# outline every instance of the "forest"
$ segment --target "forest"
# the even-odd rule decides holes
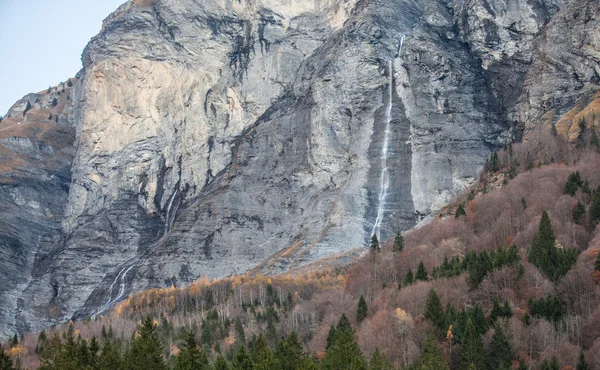
[[[132,295],[101,317],[54,326],[36,334],[15,335],[0,352],[0,370],[9,369],[250,369],[520,369],[600,369],[600,209],[600,142],[592,129],[572,143],[567,142],[549,125],[536,128],[523,142],[508,145],[490,156],[478,181],[429,222],[380,243],[374,236],[362,256],[347,266],[300,273],[293,272],[276,276],[242,275],[211,281],[204,277],[186,287],[154,289]]]

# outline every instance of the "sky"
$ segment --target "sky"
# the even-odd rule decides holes
[[[5,114],[14,103],[28,93],[41,91],[73,77],[82,68],[81,53],[90,39],[101,30],[102,20],[126,0],[0,0],[0,116]]]

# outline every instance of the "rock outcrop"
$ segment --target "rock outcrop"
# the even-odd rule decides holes
[[[90,41],[82,56],[84,68],[75,85],[61,127],[77,133],[40,162],[21,167],[45,172],[51,179],[38,186],[15,174],[11,189],[21,189],[20,200],[0,187],[0,204],[13,208],[0,220],[2,236],[17,235],[25,227],[28,240],[0,244],[0,253],[20,253],[20,261],[2,260],[14,283],[0,293],[12,302],[0,306],[0,334],[31,330],[59,321],[99,314],[131,292],[157,286],[185,284],[203,275],[218,277],[250,270],[273,274],[310,261],[363,246],[375,232],[382,239],[408,228],[438,209],[475,180],[491,150],[520,137],[525,130],[545,120],[556,121],[559,115],[598,90],[598,5],[593,0],[418,0],[196,1],[138,0],[125,3],[105,21],[102,32]],[[36,202],[52,202],[45,213],[30,216],[41,226],[28,228],[14,219],[20,205]],[[38,155],[18,139],[9,138],[11,152]],[[0,133],[15,123],[0,122]]]

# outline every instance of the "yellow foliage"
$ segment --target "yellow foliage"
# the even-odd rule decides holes
[[[400,321],[405,322],[412,322],[412,316],[401,308],[396,308],[395,312],[396,316]]]
[[[10,356],[15,357],[19,357],[24,356],[28,354],[28,352],[27,348],[19,344],[14,347],[10,349]]]
[[[454,337],[452,331],[453,333],[453,327],[454,326],[450,325],[447,332],[446,338],[449,342],[453,342],[452,341]]]

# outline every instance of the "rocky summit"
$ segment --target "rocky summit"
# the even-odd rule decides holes
[[[65,84],[22,98],[0,121],[0,265],[4,282],[0,288],[0,335],[31,331],[66,320],[99,315],[132,292],[152,287],[184,285],[201,276],[220,277],[252,271],[274,274],[328,256],[362,248],[374,233],[383,240],[422,221],[475,181],[490,152],[520,137],[536,125],[551,123],[599,90],[600,58],[600,2],[593,0],[138,0],[126,2],[105,20],[102,31],[89,42],[82,55],[83,69]]]

